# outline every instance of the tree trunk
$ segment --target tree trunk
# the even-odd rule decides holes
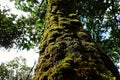
[[[116,77],[118,78],[119,75],[117,69],[114,65],[112,61],[108,58],[96,44],[92,41],[90,36],[86,33],[84,31],[80,22],[75,13],[76,13],[75,6],[75,1],[73,0],[47,0],[47,4],[48,4],[47,8],[46,21],[46,25],[42,40],[40,44],[40,55],[38,63],[35,70],[34,80],[117,80]]]

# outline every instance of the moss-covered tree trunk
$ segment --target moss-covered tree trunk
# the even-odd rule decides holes
[[[40,44],[40,54],[39,61],[36,67],[35,71],[34,80],[117,80],[114,78],[119,76],[117,69],[108,57],[100,50],[98,46],[96,46],[94,42],[91,39],[89,35],[85,33],[80,22],[75,13],[76,13],[75,6],[74,7],[75,3],[74,0],[47,0],[48,5],[47,8],[46,21],[46,25],[42,40]]]

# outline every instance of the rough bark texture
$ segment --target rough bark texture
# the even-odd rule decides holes
[[[81,23],[80,24],[79,20],[76,15],[75,12],[74,0],[47,0],[48,5],[47,9],[46,20],[46,25],[42,40],[40,44],[40,54],[39,61],[36,67],[35,71],[34,80],[116,80],[115,77],[116,76],[118,77],[119,75],[117,69],[111,61],[107,56],[103,54],[102,50],[100,50],[98,46],[96,46],[94,42],[93,42],[88,34],[83,31]],[[110,64],[108,65],[107,66],[107,61]],[[114,68],[112,72],[111,68]]]

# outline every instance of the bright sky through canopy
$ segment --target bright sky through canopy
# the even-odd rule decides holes
[[[3,50],[0,49],[0,64],[3,62],[9,62],[9,61],[14,59],[16,57],[20,57],[21,56],[27,60],[27,65],[31,67],[33,66],[35,61],[37,61],[38,57],[38,53],[36,53],[36,51],[32,49],[29,51],[24,50],[16,52],[18,51],[14,49],[9,50],[11,51]]]
[[[0,0],[0,8],[2,11],[4,7],[10,9],[10,12],[14,14],[16,14],[20,17],[22,15],[27,16],[29,14],[27,13],[26,13],[20,10],[17,10],[15,7],[14,2],[10,2],[9,0]]]

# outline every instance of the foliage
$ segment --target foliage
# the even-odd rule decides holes
[[[7,68],[3,62],[0,66],[0,80],[7,80],[9,76],[9,72]]]
[[[45,2],[41,1],[43,2],[41,2],[37,0],[26,0],[28,1],[22,0],[15,0],[15,4],[17,9],[19,9],[25,12],[29,12],[30,14],[28,18],[23,17],[22,20],[20,18],[19,21],[23,21],[24,23],[23,28],[24,26],[24,33],[22,37],[22,40],[19,46],[20,48],[25,49],[25,48],[29,50],[30,48],[34,48],[34,47],[38,46],[39,42],[40,42],[41,36],[43,32],[45,24],[45,16],[44,18],[45,14]],[[10,1],[14,1],[14,0],[10,0]]]
[[[16,23],[14,23],[14,22],[17,16],[17,15],[5,13],[9,11],[9,9],[3,9],[5,10],[0,10],[0,14],[1,12],[0,17],[0,21],[1,19],[0,24],[0,36],[1,34],[0,41],[0,48],[2,46],[6,48],[12,47],[13,44],[15,39],[18,39],[22,32],[22,29],[19,25],[18,27]]]
[[[21,57],[17,57],[12,60],[6,63],[2,63],[0,66],[0,80],[24,80],[28,79],[26,80],[32,80],[32,75],[34,74],[30,74],[30,76],[29,73],[31,69],[31,67],[28,67],[26,64],[26,59]],[[27,79],[27,77],[29,75],[29,78]]]
[[[28,1],[28,3],[25,2],[25,3],[21,3],[24,4],[24,5],[18,5],[17,2],[15,3],[16,4],[16,8],[18,6],[18,8],[22,9],[23,11],[28,12],[30,13],[30,15],[28,15],[28,17],[22,16],[18,18],[17,15],[14,15],[14,14],[9,14],[10,13],[8,10],[7,11],[5,7],[3,11],[1,10],[1,14],[0,14],[2,19],[1,19],[1,23],[0,24],[1,24],[1,28],[0,28],[1,31],[0,31],[1,35],[3,35],[3,37],[2,36],[0,41],[1,41],[0,44],[2,47],[9,48],[13,47],[13,44],[15,44],[17,46],[17,48],[19,48],[19,49],[26,49],[29,50],[30,48],[33,48],[35,47],[38,46],[38,43],[39,43],[41,37],[41,34],[42,34],[44,27],[45,24],[44,23],[45,21],[44,21],[44,16],[43,15],[45,15],[44,12],[42,10],[44,10],[44,7],[43,8],[38,5],[40,3],[36,2],[37,3],[35,6],[31,6],[33,3],[32,1]],[[6,28],[10,28],[10,32],[14,32],[14,33],[11,33],[12,34],[9,33],[4,31],[4,29],[2,28],[2,26],[4,27],[4,23],[7,26]],[[6,14],[9,14],[10,16],[6,15]],[[5,32],[6,34],[3,34],[3,32]],[[15,29],[11,29],[11,28],[15,28]],[[15,32],[15,31],[19,31],[19,32]],[[26,6],[25,6],[25,3],[26,3]],[[27,4],[29,4],[28,7]],[[38,9],[40,7],[41,9]],[[5,16],[5,17],[2,17],[2,16]],[[32,4],[30,5],[30,3]],[[40,13],[39,11],[41,11]],[[39,13],[37,13],[38,11]],[[13,25],[13,27],[11,27]],[[18,0],[15,0],[18,1]],[[3,15],[2,15],[3,12]],[[10,35],[10,38],[9,35]],[[26,9],[28,9],[26,10]],[[3,23],[3,22],[5,22]],[[6,30],[6,31],[8,31]],[[19,34],[17,35],[17,34]],[[11,0],[12,1],[12,0]],[[34,0],[35,1],[35,0]],[[18,2],[19,3],[19,2]],[[32,2],[32,3],[31,2]],[[43,5],[44,6],[44,5]],[[29,8],[29,9],[28,8]],[[40,16],[41,15],[41,16]],[[7,18],[7,19],[6,19]],[[6,24],[7,23],[7,24]],[[15,27],[14,27],[15,26]],[[5,36],[5,37],[4,36]],[[15,36],[15,37],[14,37]]]
[[[97,1],[91,0],[83,0],[81,1],[77,0],[77,4],[75,5],[78,5],[77,10],[78,14],[80,17],[81,22],[85,25],[84,26],[86,29],[91,35],[95,42],[97,42],[101,47],[107,49],[105,50],[108,55],[112,58],[112,60],[116,61],[120,59],[120,38],[119,34],[120,30],[120,1],[118,0],[95,0]],[[113,57],[112,55],[114,55],[114,59]]]

